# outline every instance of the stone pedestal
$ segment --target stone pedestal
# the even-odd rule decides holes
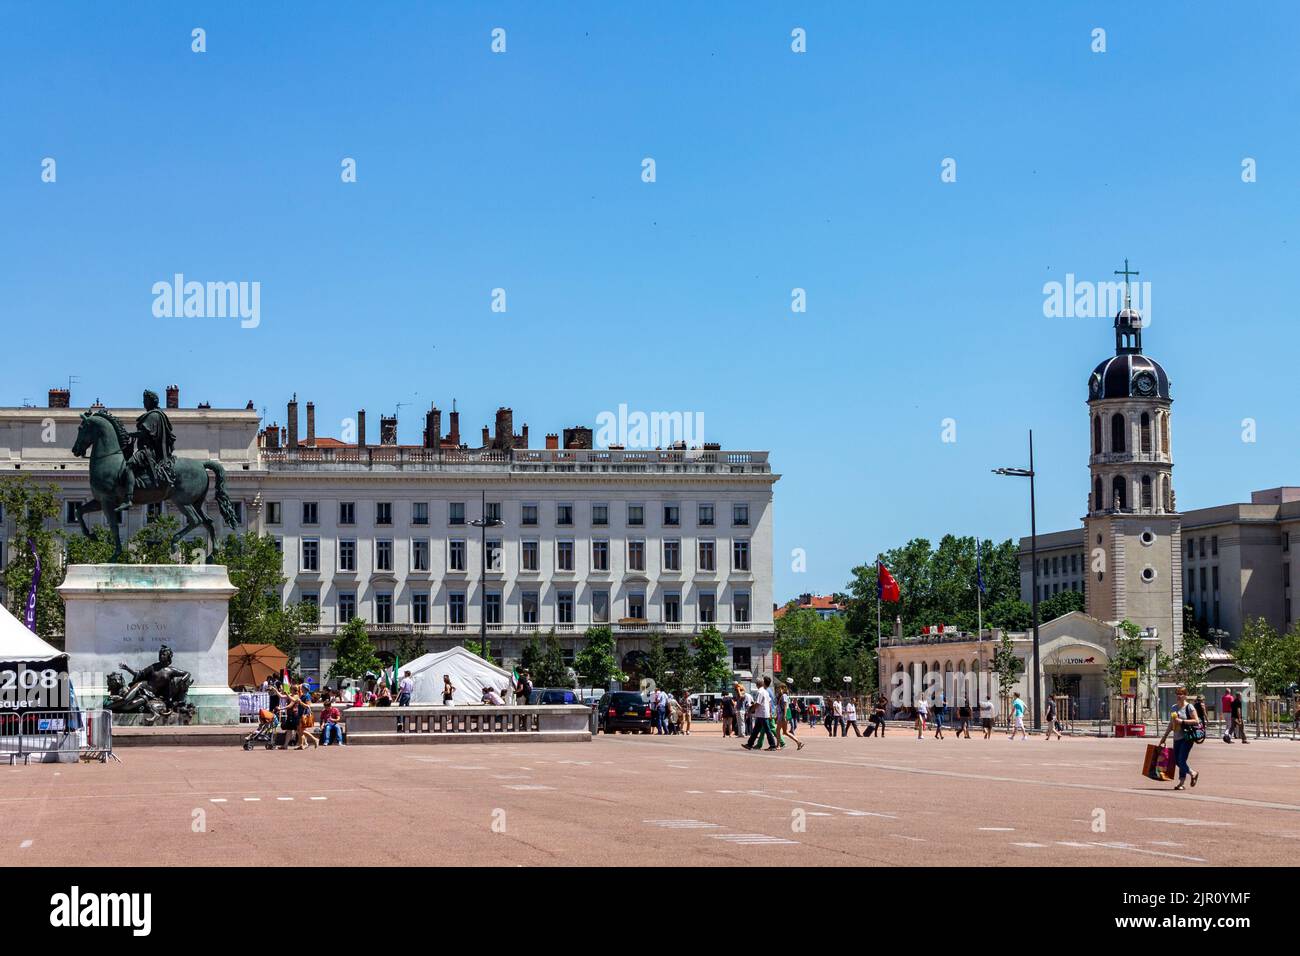
[[[194,677],[187,699],[196,706],[195,722],[207,724],[238,723],[238,696],[228,687],[228,601],[236,592],[224,566],[148,565],[69,565],[63,584],[58,588],[66,607],[65,646],[78,697],[84,707],[93,708],[107,699],[107,675],[115,670],[131,681],[120,665],[124,662],[137,671],[158,661],[159,648],[165,644],[174,652],[173,666],[190,673]],[[129,718],[115,716],[115,722],[130,723]]]

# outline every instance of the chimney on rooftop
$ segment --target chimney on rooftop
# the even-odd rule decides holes
[[[316,443],[315,434],[315,410],[313,402],[307,402],[306,407],[306,445],[309,447],[315,447]]]
[[[287,406],[288,447],[295,450],[299,447],[298,418],[298,403],[296,397],[296,393],[294,393]]]
[[[559,435],[555,433],[548,433],[545,438],[545,448],[548,450],[559,450]]]
[[[563,429],[563,448],[568,449],[593,449],[593,438],[592,431],[589,427],[581,426]]]
[[[522,427],[522,444],[519,446],[525,449],[529,448],[529,429],[526,423]]]
[[[70,407],[70,389],[64,388],[50,388],[48,392],[48,408],[66,408]]]
[[[380,445],[397,445],[397,417],[381,415],[380,424],[381,422]]]
[[[426,414],[426,424],[424,434],[424,447],[436,449],[441,447],[441,412],[436,406],[432,406]]]
[[[364,409],[360,409],[357,414],[357,442],[358,448],[364,448],[366,445],[366,413]]]
[[[486,448],[491,445],[491,438],[489,428],[485,425],[482,429],[482,447]]]
[[[179,409],[179,386],[174,384],[166,386],[166,403],[165,407],[168,409]]]
[[[492,446],[498,450],[507,451],[513,447],[513,416],[512,409],[507,407],[498,407],[495,418],[495,438]]]
[[[278,424],[272,424],[264,430],[264,446],[267,450],[278,451],[280,446],[280,429]]]

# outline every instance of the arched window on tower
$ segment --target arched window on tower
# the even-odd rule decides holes
[[[1126,510],[1126,483],[1123,476],[1115,476],[1112,483],[1112,506],[1115,510],[1120,511]]]
[[[1102,427],[1100,415],[1094,415],[1092,423],[1093,454],[1098,455],[1102,454]]]
[[[1162,476],[1162,499],[1164,503],[1164,510],[1170,514],[1174,511],[1171,480],[1170,476]]]
[[[1141,481],[1141,508],[1149,510],[1153,507],[1152,486],[1152,480],[1150,475],[1143,475]]]
[[[1094,510],[1099,511],[1104,510],[1103,483],[1101,477],[1097,476],[1094,482]]]
[[[1150,417],[1148,413],[1142,412],[1140,419],[1140,441],[1141,453],[1148,454],[1152,451],[1151,444],[1152,438]]]
[[[1123,453],[1126,449],[1126,439],[1125,435],[1126,425],[1125,417],[1121,414],[1117,413],[1112,416],[1111,423],[1111,446],[1112,453]]]
[[[1170,443],[1169,420],[1168,412],[1161,413],[1161,450],[1165,456],[1170,456]]]

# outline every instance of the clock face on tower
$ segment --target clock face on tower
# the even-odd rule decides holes
[[[1089,383],[1090,393],[1092,398],[1098,398],[1101,393],[1101,376],[1095,371],[1091,377]]]
[[[1133,384],[1135,394],[1142,396],[1150,396],[1155,394],[1157,386],[1156,379],[1152,372],[1145,370],[1140,372],[1134,377]]]

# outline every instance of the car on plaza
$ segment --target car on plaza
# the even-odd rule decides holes
[[[608,734],[618,732],[626,733],[630,732],[651,733],[653,725],[650,703],[641,693],[632,691],[621,691],[605,693],[597,704],[598,729]]]
[[[575,704],[580,705],[584,702],[578,692],[570,688],[534,688],[530,694],[528,700],[528,705],[554,705]]]

